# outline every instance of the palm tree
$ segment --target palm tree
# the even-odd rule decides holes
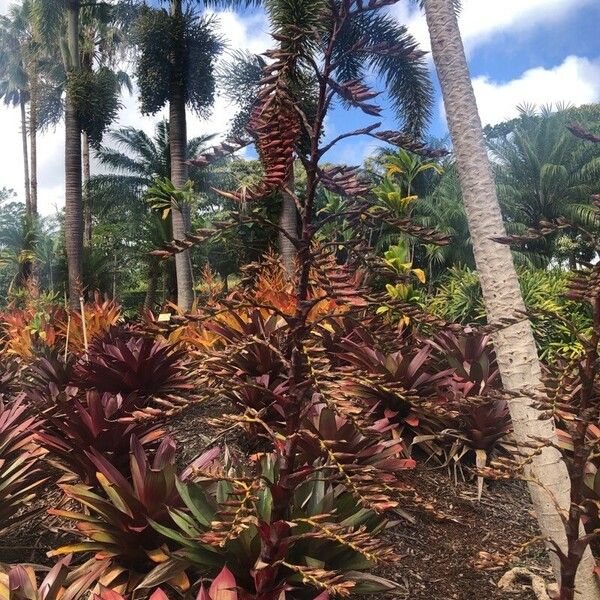
[[[90,181],[90,192],[98,211],[107,214],[118,205],[121,215],[125,212],[127,219],[136,224],[132,234],[139,233],[138,223],[142,223],[143,236],[135,236],[140,255],[147,261],[148,273],[148,286],[144,308],[154,307],[158,282],[161,275],[168,277],[168,273],[161,261],[149,255],[149,251],[162,246],[171,239],[166,227],[171,225],[170,218],[166,220],[155,214],[148,211],[148,206],[143,202],[144,191],[153,185],[157,177],[168,178],[171,172],[171,160],[169,122],[163,119],[156,126],[155,134],[152,139],[143,131],[128,126],[109,132],[108,138],[112,143],[112,147],[104,146],[95,152],[100,163],[112,173],[93,176]],[[186,152],[190,157],[203,151],[214,137],[211,133],[188,140]],[[189,176],[198,190],[208,189],[211,174],[197,167],[190,167]]]
[[[154,114],[168,104],[169,108],[170,164],[170,177],[176,188],[183,188],[188,179],[186,105],[200,115],[205,115],[212,104],[215,90],[214,61],[221,49],[221,44],[215,34],[213,22],[209,19],[203,19],[192,11],[183,12],[182,0],[170,0],[170,12],[144,7],[141,12],[137,28],[137,44],[140,49],[136,72],[142,103],[142,112]],[[192,269],[190,254],[187,250],[175,255],[178,293],[177,303],[184,311],[190,309],[194,298]],[[174,239],[183,239],[190,224],[189,206],[179,207],[173,202],[172,218]],[[168,40],[169,48],[164,47],[164,40]]]
[[[531,325],[523,315],[525,309],[510,249],[491,240],[506,235],[496,191],[495,183],[487,151],[459,28],[453,0],[422,0],[431,41],[433,58],[439,78],[472,240],[474,253],[489,321],[497,327],[494,340],[498,363],[504,387],[513,392],[535,388],[540,385],[541,371]],[[547,444],[540,453],[532,458],[531,474],[540,484],[530,484],[530,492],[542,533],[564,547],[566,538],[563,522],[556,509],[555,501],[567,512],[570,505],[568,473],[558,448],[553,419],[541,419],[529,396],[516,393],[509,402],[515,435],[519,443],[529,443],[532,438],[546,440]],[[593,579],[594,560],[589,550],[579,569],[578,589],[583,599],[598,600],[600,593]],[[517,323],[508,326],[502,324],[502,319],[515,318]],[[559,565],[554,563],[555,571],[559,572]]]
[[[51,47],[59,47],[62,60],[64,79],[67,83],[64,104],[65,136],[65,220],[64,224],[68,267],[68,294],[71,307],[77,309],[82,291],[83,273],[83,218],[81,145],[82,119],[76,103],[77,99],[78,88],[81,84],[80,27],[80,0],[32,0],[32,10],[36,34],[41,41]]]
[[[32,275],[32,266],[36,257],[37,221],[23,209],[21,204],[21,210],[16,214],[12,211],[7,211],[8,220],[4,213],[0,219],[0,268],[9,271],[12,276],[6,294],[9,295],[14,288],[18,289],[26,286]]]
[[[22,203],[11,201],[11,196],[0,192],[0,269],[3,275],[1,278],[7,287],[1,291],[7,294],[14,289],[26,288],[34,273],[36,286],[40,289],[47,287],[52,291],[54,285],[53,268],[58,250],[59,230],[56,220],[52,218],[47,218],[42,221],[27,213],[26,208]]]
[[[60,54],[62,64],[61,69],[52,69],[52,75],[50,100],[53,106],[51,122],[55,122],[64,113],[65,131],[65,230],[68,270],[69,303],[77,310],[79,303],[79,298],[83,288],[83,233],[82,132],[88,133],[92,143],[98,144],[104,131],[114,119],[118,111],[120,87],[119,76],[106,67],[91,72],[83,68],[81,40],[82,8],[94,18],[109,8],[107,3],[93,1],[82,3],[78,0],[31,0],[35,36],[47,48],[50,55]],[[64,103],[62,97],[64,91]]]
[[[600,190],[599,178],[600,170],[600,148],[595,144],[578,139],[567,130],[567,125],[573,121],[597,124],[600,119],[600,110],[591,107],[572,110],[559,106],[555,113],[551,107],[545,107],[539,112],[527,107],[521,107],[521,115],[503,135],[488,137],[488,144],[498,164],[496,180],[499,186],[499,196],[508,230],[515,233],[530,227],[536,228],[541,221],[553,221],[562,216],[573,223],[587,227],[598,227],[596,212],[590,204],[589,198]],[[543,255],[547,263],[554,258],[565,258],[560,246],[567,235],[571,240],[573,249],[565,254],[573,269],[582,250],[574,233],[560,233],[533,244],[527,244],[525,250]]]
[[[102,196],[103,200],[101,207],[106,210],[111,206],[105,203],[112,201],[122,203],[123,199],[135,199],[142,207],[141,199],[144,190],[153,185],[156,177],[169,178],[171,171],[170,130],[169,121],[165,119],[157,123],[152,139],[142,130],[131,127],[125,127],[113,130],[108,133],[107,138],[111,145],[101,146],[94,155],[104,167],[113,172],[106,174],[96,175],[91,178],[91,190],[97,196]],[[207,134],[190,139],[187,144],[186,153],[191,156],[201,153],[210,143],[215,138],[215,134]],[[189,175],[198,190],[205,190],[209,185],[206,172],[198,167],[190,167]]]
[[[125,58],[127,47],[124,31],[127,25],[127,21],[122,19],[120,12],[113,7],[106,4],[87,6],[82,11],[81,35],[82,39],[81,50],[82,68],[91,74],[97,69],[111,69],[116,77],[120,91],[125,87],[131,95],[132,91],[131,80],[125,71],[117,70],[119,60]],[[92,197],[89,187],[91,174],[90,161],[90,137],[87,132],[83,130],[82,137],[84,226],[84,247],[90,247],[92,239]]]
[[[65,101],[65,225],[66,247],[68,263],[68,277],[69,299],[71,307],[77,308],[79,304],[78,299],[82,292],[83,276],[83,212],[81,138],[82,127],[72,90],[67,89]],[[79,45],[79,17],[80,7],[79,0],[68,0],[66,6],[67,34],[67,50],[64,54],[64,63],[67,79],[75,79],[81,68]]]
[[[27,119],[27,105],[30,100],[30,83],[27,70],[27,41],[21,13],[25,8],[18,6],[12,6],[9,16],[0,16],[0,97],[7,106],[18,106],[20,110],[24,177],[24,188],[28,215],[32,213],[31,184],[29,166],[29,156],[27,134],[28,130]]]
[[[413,218],[424,226],[429,227],[434,227],[449,236],[451,240],[449,244],[443,246],[435,245],[426,245],[421,248],[424,252],[417,252],[417,263],[422,259],[426,261],[430,276],[429,280],[431,285],[436,276],[445,272],[453,266],[475,268],[471,239],[459,182],[455,166],[452,161],[446,161],[444,165],[444,172],[434,186],[415,204]]]

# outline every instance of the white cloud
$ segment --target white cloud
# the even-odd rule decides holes
[[[583,57],[569,56],[559,65],[551,69],[535,68],[526,71],[517,79],[502,83],[495,82],[487,76],[477,77],[472,81],[481,117],[483,124],[495,124],[517,116],[516,106],[520,104],[533,104],[538,105],[564,103],[576,106],[600,101],[600,58],[593,60]]]
[[[64,207],[64,128],[61,123],[54,131],[45,132],[38,135],[38,203],[40,212],[47,215],[55,211],[56,206]],[[20,200],[24,200],[23,165],[21,146],[19,109],[0,106],[0,132],[2,132],[2,143],[0,147],[0,188],[4,186],[15,189]],[[215,12],[219,25],[219,32],[229,48],[243,49],[255,53],[264,52],[269,46],[268,24],[264,13],[258,11],[249,15],[241,16],[229,11]],[[188,136],[192,137],[205,133],[226,133],[237,109],[221,97],[217,97],[213,111],[207,119],[203,120],[188,112]],[[131,97],[126,92],[122,99],[123,105],[117,121],[113,126],[132,126],[143,130],[149,134],[153,134],[156,123],[168,114],[166,109],[154,116],[143,116],[139,111],[136,90]],[[0,14],[4,12],[11,0],[0,0]],[[98,170],[98,166],[92,161],[92,171]]]
[[[470,51],[481,42],[487,41],[495,34],[503,32],[522,33],[532,29],[544,23],[556,22],[569,13],[594,3],[598,0],[463,0],[462,7],[459,17],[459,24],[463,41],[467,50]],[[431,48],[424,14],[419,10],[409,7],[406,2],[396,5],[393,11],[426,50]]]

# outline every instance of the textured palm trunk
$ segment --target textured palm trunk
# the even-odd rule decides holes
[[[74,105],[68,93],[65,100],[65,230],[68,271],[68,282],[69,304],[75,310],[79,309],[79,297],[82,291],[83,277],[83,213],[82,190],[81,137],[81,126]],[[69,63],[67,67],[68,72],[79,69],[79,48],[78,44],[79,30],[79,5],[78,0],[69,0],[67,11],[67,38],[69,53]]]
[[[434,60],[440,82],[473,245],[474,253],[489,321],[500,326],[493,340],[504,387],[512,392],[534,388],[540,384],[540,367],[530,322],[521,315],[525,309],[510,249],[491,240],[495,237],[506,235],[497,197],[495,184],[484,141],[481,124],[452,0],[425,0],[424,4]],[[569,505],[570,480],[559,450],[551,446],[557,442],[553,420],[539,418],[540,414],[525,395],[509,400],[515,435],[521,445],[535,437],[548,441],[544,450],[532,460],[530,475],[542,485],[530,484],[530,493],[542,533],[565,548],[566,540],[564,526],[551,495],[566,513]],[[580,567],[577,587],[582,599],[599,600],[600,594],[593,578],[594,559],[588,549]],[[516,317],[518,322],[507,327],[500,325],[501,319]],[[556,556],[551,553],[558,579],[560,571]]]
[[[284,190],[281,190],[282,202],[279,223],[280,228],[284,230],[290,236],[297,238],[298,234],[298,211],[293,197]],[[289,276],[293,275],[295,269],[296,255],[296,248],[289,238],[283,233],[279,231],[279,247],[282,263],[286,271]],[[294,190],[294,170],[292,166],[290,174],[286,182],[286,187],[292,191]]]
[[[90,190],[91,169],[90,166],[90,147],[88,134],[84,132],[82,135],[82,150],[83,172],[83,208],[84,231],[83,242],[85,248],[91,248],[92,232],[92,198]]]
[[[35,217],[38,209],[37,204],[37,191],[38,187],[37,180],[37,134],[38,124],[37,119],[38,103],[37,80],[37,74],[34,73],[32,77],[29,117],[30,158],[31,164],[30,182],[31,196],[31,215]]]
[[[174,81],[172,86],[169,104],[169,131],[171,179],[175,187],[180,188],[184,186],[188,179],[188,171],[186,151],[187,141],[185,96],[183,86],[180,81]],[[188,250],[175,255],[177,286],[177,305],[185,311],[189,310],[193,303],[193,279],[190,254]],[[179,207],[173,206],[172,215],[172,226],[174,239],[183,239],[189,227],[189,207]],[[174,2],[174,11],[181,10],[179,2]]]
[[[81,141],[81,130],[79,120],[68,95],[65,102],[65,230],[68,271],[68,281],[69,303],[72,308],[78,310],[83,278],[83,221],[82,188]]]
[[[27,137],[27,133],[28,129],[27,125],[26,108],[26,102],[21,94],[20,103],[21,122],[22,142],[23,161],[24,171],[24,185],[26,204],[26,211],[29,216],[31,213],[31,195],[29,167],[29,157]]]
[[[170,111],[170,121],[169,125],[171,168],[171,179],[175,187],[180,188],[184,186],[188,179],[188,168],[186,162],[186,146],[187,142],[186,129],[185,101],[182,91],[178,90],[172,93],[169,105]],[[193,301],[193,282],[190,252],[187,250],[176,255],[175,260],[177,284],[177,303],[179,307],[186,311],[191,308]],[[172,226],[174,239],[183,239],[189,227],[189,207],[183,207],[179,208],[174,206],[172,212]]]

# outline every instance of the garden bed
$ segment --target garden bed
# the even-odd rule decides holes
[[[534,600],[535,596],[528,587],[509,591],[498,590],[496,583],[506,569],[483,571],[475,569],[473,563],[479,552],[502,553],[528,541],[537,535],[535,519],[532,515],[526,488],[519,482],[494,482],[487,486],[481,501],[477,502],[475,484],[459,482],[456,486],[445,469],[433,469],[419,466],[414,471],[404,473],[419,495],[427,499],[435,499],[437,511],[448,516],[446,520],[435,518],[426,512],[410,515],[414,522],[401,519],[386,531],[386,537],[403,558],[395,569],[387,569],[380,574],[401,583],[401,591],[388,597],[397,600],[469,600],[473,598],[525,600]],[[44,553],[66,540],[57,518],[46,515],[45,510],[60,501],[61,495],[53,482],[40,496],[33,508],[39,512],[0,542],[0,562],[48,562]],[[177,439],[181,463],[187,463],[219,433],[206,420],[223,414],[223,405],[216,401],[196,405],[170,422],[170,433]],[[521,556],[522,563],[539,575],[550,577],[548,560],[538,544]],[[242,438],[230,434],[228,443],[232,451],[242,452]]]

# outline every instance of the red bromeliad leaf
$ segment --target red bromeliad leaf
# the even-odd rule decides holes
[[[210,600],[238,600],[237,585],[235,578],[229,569],[225,566],[213,581],[210,587],[209,592]]]
[[[196,600],[212,600],[203,584],[201,584]]]
[[[24,598],[36,598],[35,574],[31,567],[25,567],[21,565],[18,565],[10,570],[8,578],[9,588],[13,593],[19,591]]]
[[[149,600],[169,600],[169,598],[161,588],[159,588],[156,590],[150,595]]]
[[[99,592],[93,595],[93,600],[125,600],[125,598],[119,593],[100,584],[99,588]]]
[[[419,417],[415,415],[410,417],[410,415],[407,417],[405,417],[404,421],[409,425],[413,427],[418,427],[419,423]]]
[[[208,470],[215,462],[221,453],[221,448],[217,446],[202,454],[186,467],[179,478],[184,481],[197,470],[202,471]]]

